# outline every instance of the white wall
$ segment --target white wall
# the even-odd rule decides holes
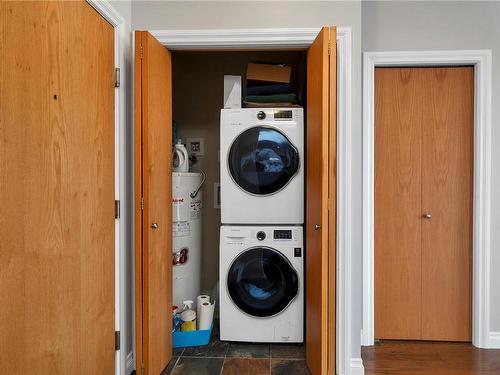
[[[127,26],[129,27],[131,26],[132,18],[132,4],[131,0],[118,0],[120,1],[111,0],[110,2],[113,7],[121,16],[124,20]]]
[[[318,2],[314,1],[292,2],[273,1],[259,2],[210,2],[134,1],[132,5],[132,29],[181,29],[252,28],[307,27],[320,27],[324,25],[331,25],[351,27],[353,39],[353,111],[353,129],[352,133],[354,141],[353,160],[355,171],[353,175],[352,204],[354,211],[352,240],[353,248],[353,268],[361,270],[361,105],[361,3],[353,1]],[[352,322],[353,337],[352,346],[352,357],[360,357],[361,299],[360,272],[355,274],[353,295],[354,315]]]
[[[362,51],[420,50],[453,49],[493,49],[493,77],[492,170],[492,193],[491,283],[490,331],[500,332],[500,265],[500,196],[497,192],[500,185],[500,66],[500,2],[397,2],[370,1],[362,3],[362,20],[363,30]]]
[[[352,152],[353,172],[353,184],[351,192],[353,210],[352,255],[352,276],[353,280],[352,355],[358,358],[360,354],[360,334],[362,310],[361,261],[362,148],[361,111],[361,51],[443,49],[493,49],[493,55],[493,187],[500,186],[500,175],[498,165],[500,161],[500,147],[495,147],[500,141],[500,60],[497,56],[500,52],[500,3],[490,2],[381,2],[369,1],[361,3],[356,1],[317,2],[313,1],[291,2],[274,1],[260,2],[215,2],[133,1],[131,11],[132,29],[250,28],[267,27],[318,27],[324,25],[349,26],[353,31],[353,124],[352,133],[354,148]],[[500,198],[492,188],[492,231],[491,330],[500,332],[500,274],[494,270],[500,268]]]

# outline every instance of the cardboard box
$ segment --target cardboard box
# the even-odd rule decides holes
[[[271,82],[290,83],[291,77],[291,72],[292,68],[289,66],[278,65],[249,63],[247,67],[247,80],[251,80]]]

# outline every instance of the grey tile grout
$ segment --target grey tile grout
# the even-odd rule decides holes
[[[169,374],[168,375],[172,374],[176,367],[181,357],[182,356],[178,356]]]
[[[224,369],[225,361],[225,357],[224,357],[220,372],[219,371],[219,375],[222,375]]]
[[[283,357],[271,357],[270,359],[284,360],[301,361],[305,360],[305,358],[299,358]]]
[[[219,359],[224,358],[226,357],[222,357],[206,356],[183,356],[183,358],[187,358],[194,359],[192,358],[205,359]]]

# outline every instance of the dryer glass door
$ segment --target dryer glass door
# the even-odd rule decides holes
[[[260,195],[265,195],[277,192],[287,185],[297,172],[299,168],[299,154],[297,149],[285,135],[276,128],[260,126],[250,128],[242,132],[234,141],[229,151],[228,158],[228,166],[231,175],[236,184],[249,193]]]
[[[230,267],[227,278],[227,286],[230,297],[237,307],[247,314],[258,317],[267,317],[275,315],[284,310],[296,296],[298,291],[298,276],[296,271],[285,256],[275,249],[264,247],[256,247],[247,250],[238,256]]]

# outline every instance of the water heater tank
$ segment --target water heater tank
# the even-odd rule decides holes
[[[202,189],[199,190],[196,196],[192,196],[197,190],[202,182],[202,173],[185,172],[179,173],[175,172],[172,174],[173,186],[173,195],[172,199],[173,215],[173,304],[182,307],[182,301],[187,300],[196,300],[196,298],[201,292],[201,272],[202,228]]]

